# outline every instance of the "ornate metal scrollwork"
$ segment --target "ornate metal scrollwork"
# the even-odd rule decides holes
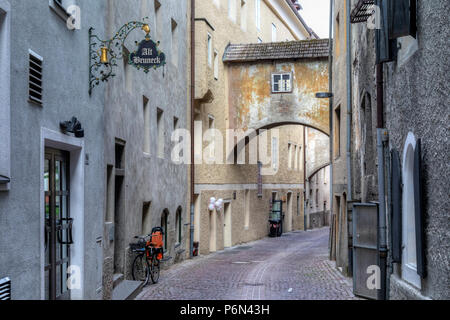
[[[145,17],[142,22],[132,21],[122,26],[112,39],[106,40],[100,39],[94,32],[94,28],[89,28],[89,44],[90,66],[89,70],[90,74],[89,85],[89,94],[91,94],[94,87],[98,86],[102,82],[107,82],[110,77],[115,77],[114,68],[118,66],[117,61],[123,58],[123,48],[125,41],[130,33],[135,29],[140,28],[148,34],[150,31],[148,24],[144,22],[149,18]]]

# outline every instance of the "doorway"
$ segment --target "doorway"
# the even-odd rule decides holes
[[[70,155],[66,152],[54,149],[46,148],[44,162],[44,194],[45,201],[44,222],[45,230],[44,234],[45,262],[44,266],[45,276],[45,298],[48,300],[66,300],[70,299],[70,291],[67,286],[67,282],[69,275],[67,271],[71,264],[70,259],[70,249],[73,244],[72,229],[74,220],[71,218],[69,208],[70,204],[69,177],[70,167],[69,163]]]
[[[293,221],[293,209],[292,196],[292,192],[289,192],[287,196],[287,221],[286,232],[291,232],[293,228],[292,229]]]
[[[229,202],[224,204],[224,248],[228,248],[232,246],[232,222],[231,209],[231,205]]]
[[[217,250],[216,230],[216,218],[217,212],[218,211],[214,210],[213,211],[209,213],[210,231],[209,251],[212,252],[216,252]]]

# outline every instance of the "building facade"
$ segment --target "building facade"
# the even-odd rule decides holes
[[[165,233],[165,256],[163,268],[183,260],[186,256],[186,238],[188,234],[186,225],[189,221],[187,190],[188,181],[187,164],[176,164],[172,158],[172,151],[175,141],[171,141],[175,130],[186,128],[187,120],[188,93],[186,84],[189,78],[188,62],[190,58],[188,30],[189,14],[187,1],[138,1],[138,6],[132,6],[126,1],[109,1],[106,7],[106,37],[111,37],[128,21],[142,21],[146,16],[150,27],[150,37],[159,43],[159,49],[166,55],[166,65],[146,74],[128,64],[128,54],[134,51],[136,46],[134,41],[141,41],[146,34],[140,29],[131,32],[124,44],[125,59],[118,61],[117,77],[109,82],[105,89],[106,94],[104,123],[105,139],[105,161],[106,207],[104,217],[104,267],[103,271],[105,290],[104,295],[105,299],[117,297],[114,291],[120,291],[121,281],[124,287],[127,280],[132,280],[131,269],[134,257],[128,244],[136,242],[135,236],[142,236],[150,234],[153,228],[162,226]]]
[[[264,169],[257,165],[258,155],[251,160],[252,155],[250,146],[261,139],[248,139],[241,145],[235,136],[231,145],[240,145],[230,153],[226,149],[227,130],[246,131],[251,128],[250,109],[254,108],[252,96],[256,95],[262,101],[271,97],[271,74],[277,72],[297,72],[295,81],[300,81],[301,71],[308,71],[309,66],[279,57],[270,61],[253,62],[246,59],[226,59],[225,54],[241,49],[231,44],[263,45],[269,43],[283,44],[279,41],[294,41],[312,39],[317,37],[300,16],[298,4],[294,1],[252,1],[219,0],[215,1],[197,1],[196,12],[196,75],[195,92],[196,148],[194,241],[198,242],[201,255],[267,236],[269,226],[268,219],[272,200],[283,200],[285,211],[284,231],[304,229],[304,181],[305,171],[304,128],[292,121],[290,126],[280,126],[282,120],[278,121],[278,138],[272,131],[267,137],[268,157],[272,157],[271,148],[276,146],[279,150],[275,174],[268,175],[260,174]],[[286,99],[295,99],[295,94],[272,95],[282,100],[264,107],[269,111]],[[210,130],[217,130],[214,135],[224,137],[223,145],[210,145]],[[208,210],[211,198],[224,200],[224,206],[219,210]],[[208,161],[209,154],[216,155],[218,149],[224,151],[219,153],[221,162]],[[246,158],[241,164],[231,163],[246,154]]]
[[[442,101],[448,101],[447,77],[444,71],[449,64],[445,48],[448,47],[448,28],[444,27],[447,19],[439,13],[449,9],[446,1],[397,1],[396,5],[388,6],[386,1],[377,1],[370,19],[359,20],[363,1],[351,1],[351,19],[341,19],[346,11],[344,1],[335,1],[335,20],[351,22],[351,123],[350,138],[341,124],[341,138],[351,140],[350,170],[337,169],[339,163],[335,160],[333,170],[344,173],[339,181],[335,175],[333,187],[336,195],[340,182],[351,181],[351,201],[347,204],[350,208],[353,203],[378,203],[379,219],[386,221],[385,233],[375,225],[370,226],[380,237],[379,253],[383,251],[383,242],[386,246],[386,262],[378,260],[382,273],[382,297],[388,299],[449,299],[449,278],[448,249],[447,245],[449,224],[448,199],[445,185],[449,178],[448,151],[448,108]],[[335,30],[334,59],[337,59],[334,70],[335,109],[343,101],[349,102],[338,82],[343,82],[348,64],[339,62],[343,40],[339,41],[342,30]],[[345,250],[347,240],[343,238],[341,251],[336,251],[338,264],[345,267],[346,256],[351,255],[351,245]],[[365,271],[352,264],[355,260],[350,259],[348,271],[353,269],[353,275]],[[346,234],[346,230],[340,226],[338,232]],[[332,126],[339,128],[339,118]],[[338,238],[334,246],[340,248]],[[351,225],[351,214],[346,220]]]
[[[102,261],[103,231],[101,215],[104,210],[104,202],[101,196],[105,191],[103,182],[105,169],[103,151],[104,137],[102,121],[103,117],[104,95],[98,92],[89,97],[88,26],[95,25],[99,33],[104,31],[104,23],[97,18],[102,16],[105,8],[105,1],[73,1],[83,12],[79,21],[74,21],[67,12],[71,12],[79,19],[79,15],[69,10],[69,2],[51,1],[11,1],[1,0],[0,5],[0,126],[1,130],[0,173],[2,181],[0,185],[0,277],[9,277],[12,281],[12,299],[100,299],[102,295]],[[62,127],[61,122],[71,121],[72,117],[77,117],[80,127],[70,130],[71,124],[67,123]],[[69,278],[72,290],[66,285]]]

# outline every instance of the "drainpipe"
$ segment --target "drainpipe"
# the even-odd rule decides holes
[[[303,126],[303,164],[304,184],[304,231],[307,231],[307,218],[306,220],[307,210],[307,185],[306,162],[306,135],[306,128],[307,127]]]
[[[352,182],[351,159],[351,134],[352,112],[352,82],[351,75],[352,70],[351,63],[352,65],[351,38],[351,23],[350,19],[351,13],[351,0],[346,0],[347,8],[347,70],[347,202],[352,202]]]
[[[329,219],[330,227],[330,237],[329,246],[330,256],[331,258],[332,236],[332,231],[333,205],[333,143],[334,145],[333,136],[333,97],[330,97],[329,102],[329,109],[330,141],[330,177],[329,181],[330,187],[330,193],[329,197],[330,211]],[[332,93],[333,91],[333,28],[333,0],[330,0],[330,5],[329,38],[329,92]]]
[[[194,145],[195,137],[194,133],[195,101],[195,0],[191,0],[191,64],[190,68],[191,68],[190,100],[191,116],[190,114],[191,142],[191,153],[190,176],[191,179],[190,184],[191,193],[190,198],[191,202],[190,211],[190,258],[193,258],[194,229],[195,199],[195,162]]]
[[[379,300],[386,300],[386,272],[387,250],[386,225],[386,215],[385,192],[385,176],[384,145],[387,138],[387,132],[384,128],[384,122],[383,115],[384,111],[383,94],[383,66],[380,62],[376,67],[377,98],[377,146],[378,168],[378,182],[379,204],[379,231],[378,229],[379,237],[379,265],[381,273],[381,289],[379,292]]]

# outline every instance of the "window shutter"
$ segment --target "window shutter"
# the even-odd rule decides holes
[[[389,38],[392,39],[412,35],[410,36],[416,37],[416,0],[389,0]]]
[[[42,66],[43,62],[42,58],[39,57],[31,52],[29,54],[29,100],[42,106],[42,75],[43,71]]]
[[[415,151],[414,164],[414,191],[415,211],[416,245],[417,269],[417,274],[424,278],[426,277],[425,236],[425,219],[423,207],[423,184],[422,186],[423,179],[422,172],[421,147],[421,139],[418,139]]]
[[[378,64],[386,62],[392,61],[392,46],[391,42],[389,38],[389,17],[388,19],[389,13],[389,5],[388,0],[377,0],[376,4],[380,9],[380,29],[376,29],[376,63]]]
[[[392,158],[391,156],[392,166],[391,164],[392,176],[391,189],[392,195],[392,202],[391,231],[392,253],[393,262],[400,263],[402,254],[402,203],[401,205],[402,197],[402,180],[401,173],[400,160],[398,151],[395,148],[392,152]]]

